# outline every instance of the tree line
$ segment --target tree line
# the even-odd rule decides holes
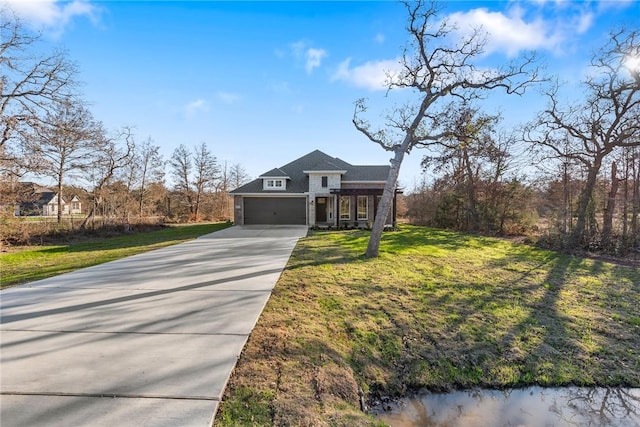
[[[111,131],[92,115],[79,89],[77,68],[65,50],[50,51],[42,47],[41,35],[33,33],[6,7],[0,10],[0,63],[1,73],[0,128],[0,206],[13,213],[13,206],[34,197],[24,185],[25,177],[47,178],[54,183],[54,191],[58,194],[57,221],[62,222],[62,199],[78,194],[88,206],[81,227],[85,228],[94,223],[97,215],[127,225],[135,218],[158,217],[180,220],[227,219],[231,217],[228,191],[248,181],[247,173],[240,164],[230,164],[217,158],[205,142],[191,148],[181,143],[169,159],[163,159],[159,147],[151,137],[138,142],[131,126]],[[170,188],[166,180],[168,174],[173,184]]]

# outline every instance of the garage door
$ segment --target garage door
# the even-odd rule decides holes
[[[244,223],[248,225],[255,224],[289,224],[306,225],[306,198],[258,198],[244,197]]]

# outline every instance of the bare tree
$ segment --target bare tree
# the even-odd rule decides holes
[[[442,128],[440,119],[456,109],[455,102],[465,102],[482,97],[489,90],[502,89],[509,94],[522,94],[528,85],[539,80],[537,70],[534,66],[534,54],[527,54],[500,69],[483,69],[473,63],[482,53],[487,38],[478,30],[455,42],[452,32],[455,28],[439,17],[440,7],[434,3],[420,0],[415,2],[404,2],[408,15],[409,46],[405,50],[401,59],[401,71],[396,75],[387,74],[387,89],[408,89],[419,96],[419,102],[393,108],[386,114],[384,128],[374,129],[362,115],[368,110],[363,98],[356,102],[353,120],[354,126],[370,140],[393,154],[390,171],[378,209],[366,253],[367,258],[378,256],[380,241],[385,221],[392,203],[403,158],[414,148],[432,145],[450,134]]]
[[[200,208],[203,195],[214,188],[216,182],[219,178],[220,170],[217,159],[209,149],[204,141],[201,145],[195,148],[194,159],[194,163],[195,175],[194,180],[195,196],[194,205],[192,211],[194,221],[199,218]]]
[[[628,147],[640,145],[640,123],[640,70],[629,68],[630,59],[640,57],[640,32],[621,30],[612,34],[607,44],[592,56],[591,63],[594,72],[583,81],[585,97],[584,101],[561,105],[560,100],[560,87],[556,84],[546,94],[550,103],[544,112],[540,112],[536,122],[525,128],[525,138],[536,146],[553,153],[558,157],[577,161],[586,169],[587,175],[585,183],[579,197],[576,222],[571,234],[571,247],[578,246],[587,237],[585,232],[589,207],[603,162],[618,147]]]
[[[169,162],[174,180],[175,190],[185,202],[189,209],[190,219],[197,220],[200,214],[200,210],[204,196],[209,194],[215,187],[216,181],[218,180],[220,171],[216,158],[204,142],[195,148],[194,154],[185,146],[181,144],[174,152]]]
[[[39,124],[53,104],[69,98],[76,94],[76,78],[77,70],[74,64],[70,62],[65,51],[56,50],[50,53],[37,54],[42,36],[31,33],[7,6],[0,6],[0,68],[2,72],[0,76],[0,149],[3,172],[20,173],[15,167],[17,161],[30,160],[23,154],[19,156],[18,147],[9,147],[8,142],[16,139],[18,143],[28,133],[28,129]]]
[[[192,155],[190,151],[185,145],[181,144],[178,148],[175,149],[169,161],[174,182],[174,189],[187,204],[189,208],[190,215],[193,215],[193,205],[194,195],[190,180],[193,168],[192,161]]]
[[[98,205],[105,202],[104,189],[112,183],[118,171],[127,167],[133,159],[132,155],[134,148],[134,143],[131,128],[124,126],[114,137],[109,137],[100,124],[94,133],[94,137],[92,141],[90,161],[86,167],[87,175],[91,181],[92,191],[92,204],[90,209],[82,223],[80,228],[85,228],[89,220],[94,218]],[[128,229],[128,222],[125,218],[124,223],[125,229]],[[125,198],[129,196],[127,191]]]
[[[144,217],[144,203],[149,191],[148,186],[150,182],[163,182],[164,178],[164,161],[160,152],[160,147],[156,145],[151,137],[148,137],[146,141],[139,147],[135,151],[134,160],[130,165],[129,171],[130,177],[129,179],[131,187],[136,186],[135,190],[138,194],[138,212],[140,217]]]
[[[238,188],[244,184],[249,181],[249,176],[240,163],[236,163],[231,166],[230,171],[230,181],[231,181],[230,185],[232,189]]]
[[[32,124],[33,133],[25,141],[25,148],[29,155],[37,159],[38,168],[32,172],[51,177],[55,180],[58,195],[57,208],[57,220],[61,223],[62,213],[63,185],[65,184],[65,179],[86,169],[89,163],[90,153],[93,147],[97,126],[88,110],[81,104],[74,103],[71,99],[55,103],[55,107],[45,117]]]

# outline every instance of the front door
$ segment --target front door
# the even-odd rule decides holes
[[[325,197],[317,197],[316,200],[316,223],[320,223],[328,221],[327,220],[327,198]]]

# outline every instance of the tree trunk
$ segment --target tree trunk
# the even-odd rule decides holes
[[[607,246],[610,242],[613,226],[613,216],[615,207],[616,197],[618,191],[619,181],[617,177],[617,165],[615,161],[611,164],[611,186],[608,195],[607,202],[604,213],[603,224],[603,244]]]
[[[466,147],[463,150],[463,156],[464,168],[466,175],[466,179],[463,180],[466,194],[466,201],[468,216],[467,230],[473,231],[477,231],[479,227],[479,223],[477,207],[476,192],[476,183],[475,176]]]
[[[640,230],[638,218],[640,211],[640,162],[635,161],[636,155],[634,151],[632,167],[633,185],[632,190],[631,213],[630,234],[633,238],[632,244],[634,245],[640,243]]]
[[[80,226],[80,229],[85,230],[88,222],[93,216],[94,214],[94,206],[92,205],[87,215],[84,219]]]
[[[143,204],[145,189],[145,181],[143,177],[141,184],[140,190],[139,207],[139,217],[142,218],[143,216]]]
[[[61,225],[62,219],[62,177],[60,173],[58,177],[57,194],[57,223]]]
[[[385,184],[382,197],[377,210],[375,219],[372,227],[370,240],[369,241],[365,255],[368,259],[379,256],[379,247],[386,220],[388,216],[395,196],[395,192],[400,169],[405,153],[410,141],[408,136],[403,143],[394,149],[394,157],[391,161],[391,167],[389,172],[389,176]]]
[[[624,184],[623,189],[622,230],[622,240],[625,247],[628,247],[629,240],[628,237],[628,218],[629,212],[628,208],[629,202],[629,187],[630,177],[629,179],[630,164],[628,155],[625,159],[625,170],[623,180]]]
[[[601,166],[602,156],[599,156],[594,159],[594,163],[590,165],[587,176],[587,180],[579,198],[576,225],[571,234],[571,247],[578,247],[584,237],[587,220],[588,209],[596,183],[597,177]]]
[[[563,164],[563,199],[562,222],[562,233],[564,234],[568,233],[570,229],[569,225],[570,211],[570,207],[569,183],[567,167],[568,167],[566,160]]]

